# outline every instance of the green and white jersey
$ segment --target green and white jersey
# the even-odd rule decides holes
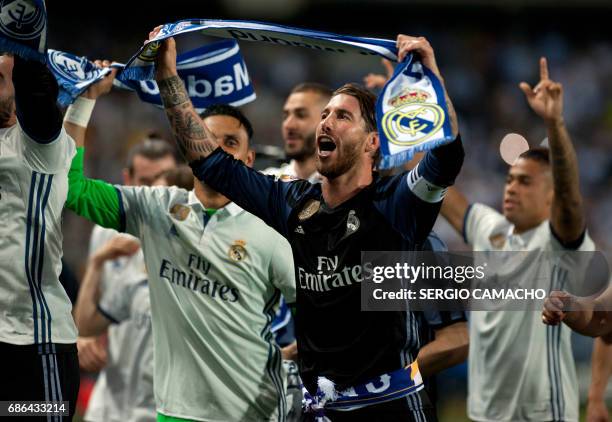
[[[67,195],[69,166],[75,151],[74,141],[62,130],[56,140],[46,144],[40,144],[29,138],[18,124],[0,131],[0,342],[18,345],[27,345],[53,343],[66,344],[76,342],[76,329],[71,313],[72,305],[59,280],[61,269],[62,245],[61,214]]]
[[[140,238],[149,275],[149,285],[153,328],[155,393],[157,410],[164,415],[211,422],[284,420],[286,409],[284,379],[280,350],[274,342],[270,327],[281,292],[289,303],[295,302],[295,285],[292,255],[288,242],[259,219],[231,203],[210,216],[192,192],[172,187],[135,187],[115,186],[120,195],[126,232]]]
[[[549,420],[578,421],[579,413],[578,385],[571,345],[571,330],[563,324],[553,327],[542,324],[540,311],[472,311],[469,321],[470,346],[469,350],[468,413],[470,419],[477,421],[540,421]],[[552,233],[549,220],[522,234],[513,234],[514,227],[502,214],[487,206],[475,203],[468,209],[465,221],[465,240],[477,251],[564,251],[563,247]],[[504,271],[526,274],[549,272],[548,277],[551,281],[555,275],[539,260],[531,260],[527,263],[519,262],[522,268],[505,268]],[[587,233],[577,251],[594,251],[596,247]]]

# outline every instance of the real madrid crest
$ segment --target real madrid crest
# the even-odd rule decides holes
[[[360,221],[358,217],[355,215],[355,211],[351,209],[348,215],[347,222],[346,234],[348,235],[351,234],[355,232],[359,229],[360,225]]]
[[[176,219],[180,221],[184,221],[188,216],[191,210],[189,207],[182,204],[176,204],[171,207],[170,212],[172,216]]]
[[[229,250],[228,255],[230,259],[236,262],[240,262],[246,259],[247,253],[245,246],[246,242],[242,240],[236,240]]]
[[[17,39],[24,40],[30,40],[40,35],[44,31],[46,20],[43,8],[37,7],[35,3],[21,0],[4,0],[0,2],[0,32]]]
[[[489,237],[489,240],[492,246],[497,249],[501,249],[503,248],[506,241],[506,236],[502,233],[496,233],[498,234],[494,234]]]
[[[305,204],[301,211],[299,212],[298,217],[299,221],[304,221],[308,219],[317,213],[321,205],[320,201],[313,199],[309,199]]]
[[[381,123],[384,133],[391,143],[401,146],[408,146],[420,144],[437,133],[439,129],[443,126],[445,119],[445,115],[443,109],[437,104],[430,102],[430,94],[424,91],[416,89],[405,89],[399,94],[390,99],[387,104],[394,108],[384,113]]]

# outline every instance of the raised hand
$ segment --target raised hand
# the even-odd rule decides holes
[[[176,62],[177,57],[176,44],[173,38],[168,38],[159,42],[159,45],[156,58],[156,79],[158,80],[168,78],[177,75]],[[158,26],[150,32],[148,41],[152,40],[161,30],[162,26]]]
[[[436,62],[434,51],[428,40],[423,37],[416,37],[400,34],[398,34],[396,45],[398,49],[398,62],[402,62],[407,54],[413,52],[419,55],[422,63],[428,68],[441,80],[443,80]]]
[[[563,89],[562,84],[552,81],[549,77],[548,67],[546,57],[540,58],[540,81],[533,89],[527,82],[522,82],[518,85],[524,93],[529,104],[536,114],[547,122],[553,124],[562,121],[563,103]]]
[[[107,94],[111,89],[115,78],[117,73],[117,69],[113,68],[104,78],[90,86],[83,95],[83,97],[91,99],[96,99],[101,96]],[[109,67],[111,64],[111,62],[107,60],[97,60],[93,63],[100,68]]]
[[[438,68],[433,48],[427,39],[423,37],[416,37],[400,34],[398,34],[396,45],[398,49],[398,61],[402,62],[408,53],[417,53],[422,64],[429,69],[436,75],[443,87],[451,126],[451,130],[454,137],[457,137],[459,130],[458,121],[456,113],[445,86],[444,80]]]

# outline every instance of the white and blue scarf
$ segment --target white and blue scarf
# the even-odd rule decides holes
[[[244,61],[237,42],[228,40],[193,49],[177,57],[177,70],[184,83],[195,109],[199,113],[212,104],[220,103],[239,106],[255,100],[256,96]],[[55,50],[48,50],[48,63],[60,86],[59,103],[65,106],[70,104],[87,89],[110,72],[109,68],[100,69],[86,58]],[[120,69],[114,83],[117,87],[136,92],[142,101],[162,107],[162,103],[157,84],[154,80],[138,81],[128,79],[123,71],[125,65],[113,62],[112,66]]]
[[[303,396],[302,404],[304,412],[312,415],[316,422],[330,422],[325,415],[325,409],[334,409],[348,411],[386,402],[417,393],[425,387],[418,366],[416,361],[405,367],[379,376],[364,383],[337,392],[334,382],[324,377],[317,377],[317,391],[313,395],[301,384]]]
[[[10,52],[26,59],[45,62],[46,58],[47,24],[47,16],[44,0],[0,0],[0,50]]]
[[[382,156],[379,168],[384,169],[399,165],[411,159],[415,152],[429,150],[453,140],[446,104],[441,83],[435,75],[410,54],[397,68],[393,77],[382,90],[377,105],[377,117]],[[160,41],[170,37],[175,37],[185,33],[198,32],[205,35],[288,46],[296,46],[329,53],[348,56],[355,54],[381,56],[393,61],[397,60],[396,42],[390,40],[349,36],[258,22],[231,20],[204,20],[192,19],[164,25],[156,37],[139,49],[128,62],[123,72],[132,80],[148,80],[153,78],[155,60]]]

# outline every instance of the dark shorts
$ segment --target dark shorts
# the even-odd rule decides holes
[[[18,345],[9,344],[0,342],[0,371],[3,380],[0,384],[0,401],[25,401],[68,402],[70,417],[56,418],[49,419],[56,420],[70,421],[74,415],[80,381],[78,358],[76,344]],[[19,421],[37,421],[48,420],[47,416],[42,417],[18,417]]]
[[[435,409],[431,404],[424,390],[417,394],[383,403],[369,406],[351,411],[339,411],[325,410],[325,416],[332,422],[437,422],[437,417]],[[303,413],[301,422],[311,422],[315,420],[313,416]],[[416,395],[418,395],[418,401],[414,400]]]

